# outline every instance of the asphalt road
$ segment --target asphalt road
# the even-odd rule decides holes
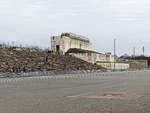
[[[19,78],[0,78],[0,113],[150,113],[150,71],[140,71],[136,72],[127,72],[105,73],[84,74],[78,75],[68,75],[64,76],[64,75],[59,76],[47,77],[41,77]]]

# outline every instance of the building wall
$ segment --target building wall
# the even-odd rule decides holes
[[[86,61],[90,63],[96,64],[98,61],[101,62],[114,62],[114,59],[112,55],[111,54],[107,55],[109,54],[94,53],[69,53],[69,54],[79,58]]]
[[[111,54],[107,54],[93,53],[70,53],[70,55],[71,55],[86,61],[90,63],[96,64],[101,66],[107,69],[114,69],[114,58]],[[122,70],[129,69],[129,64],[127,63],[121,63],[117,62],[116,64],[115,62],[115,69],[118,70]]]
[[[128,61],[130,65],[131,70],[132,69],[140,69],[147,68],[148,67],[148,63],[147,60],[130,60]]]
[[[119,62],[115,63],[115,69],[114,66],[114,62],[98,62],[97,65],[99,65],[107,69],[112,69],[121,70],[125,70],[130,68],[130,65],[127,63],[117,63]]]
[[[87,50],[91,50],[92,46],[93,45],[89,42],[91,41],[77,39],[66,36],[54,36],[52,37],[51,38],[51,49],[56,52],[57,51],[56,46],[59,45],[60,49],[59,48],[59,52],[63,52],[63,53],[67,52],[70,48],[75,48]]]
[[[120,70],[125,70],[130,68],[130,65],[127,63],[115,63],[115,69]],[[112,63],[112,67],[110,68],[114,69],[114,63]]]

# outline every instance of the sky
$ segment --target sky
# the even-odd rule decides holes
[[[116,39],[116,45],[117,55],[122,55],[126,53],[130,55],[133,53],[134,46],[138,55],[142,54],[142,47],[145,46],[145,55],[150,55],[150,9],[150,0],[0,0],[0,43],[4,42],[8,43],[15,42],[15,44],[30,45],[38,46],[48,48],[46,47],[50,47],[50,37],[54,35],[59,35],[63,32],[72,32],[78,34],[83,35],[89,38],[93,45],[93,50],[103,53],[108,52],[113,52],[113,39]]]

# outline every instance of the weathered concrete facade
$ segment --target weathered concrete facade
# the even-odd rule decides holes
[[[114,56],[110,53],[108,53],[104,54],[93,51],[92,50],[92,44],[91,44],[89,39],[83,36],[72,33],[62,33],[61,36],[52,36],[51,39],[51,47],[52,51],[71,55],[81,59],[87,62],[94,64],[96,64],[108,69],[114,69]],[[115,64],[115,68],[118,69],[127,69],[129,68],[129,64],[125,63],[120,63],[116,62]]]
[[[99,62],[98,60],[97,65],[103,66],[105,68],[110,69],[123,70],[129,69],[130,67],[129,63],[115,62],[115,68],[114,66],[114,62]]]
[[[112,62],[114,62],[114,57],[110,54],[104,54],[93,51],[80,49],[72,48],[74,49],[69,49],[67,53],[71,55],[75,56],[82,59],[86,60],[86,61],[91,63],[96,64],[98,60],[99,61],[104,62],[104,61],[107,62],[105,61],[109,62],[107,61]]]
[[[62,33],[61,36],[52,36],[51,39],[51,49],[55,52],[60,52],[65,53],[71,48],[75,48],[87,50],[91,50],[92,46],[88,38],[87,38],[83,36],[72,33]]]
[[[128,60],[129,64],[130,64],[130,68],[133,69],[139,69],[148,68],[148,64],[147,60]]]
[[[104,54],[93,51],[79,49],[75,49],[75,48],[73,49],[69,49],[67,53],[68,54],[76,57],[86,61],[90,63],[99,65],[107,69],[114,69],[114,56],[112,54],[108,53]],[[129,64],[127,63],[115,62],[115,69],[120,70],[120,69],[124,70],[125,69],[129,69]]]

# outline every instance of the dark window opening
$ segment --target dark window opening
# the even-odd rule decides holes
[[[56,45],[56,52],[59,52],[60,50],[60,45]]]
[[[80,49],[82,49],[82,44],[80,44]]]

